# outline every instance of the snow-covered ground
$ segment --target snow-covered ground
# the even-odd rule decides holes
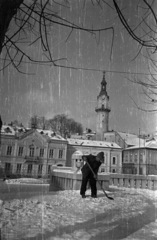
[[[114,197],[114,201],[107,199],[102,191],[98,191],[98,198],[94,199],[90,197],[90,190],[87,191],[87,198],[83,199],[80,197],[79,190],[70,190],[53,192],[49,192],[49,184],[23,184],[0,182],[0,206],[1,236],[2,240],[37,240],[41,239],[50,240],[57,240],[61,239],[72,240],[97,240],[107,240],[130,239],[153,240],[157,239],[157,191],[142,190],[111,187],[111,192],[107,192],[110,196]]]
[[[12,184],[10,183],[18,183],[16,184],[20,183],[24,183],[35,184],[40,184],[44,183],[44,180],[42,179],[26,178],[19,178],[15,179],[8,179],[4,182]]]

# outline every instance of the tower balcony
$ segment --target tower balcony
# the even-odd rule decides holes
[[[97,112],[102,112],[100,111],[109,112],[111,111],[111,108],[109,107],[105,108],[103,104],[101,107],[96,107],[95,110]]]

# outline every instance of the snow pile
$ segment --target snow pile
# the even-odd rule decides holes
[[[136,234],[132,235],[132,229],[134,229],[133,233],[139,230],[139,225],[145,227],[145,224],[141,225],[141,221],[145,221],[146,217],[150,218],[149,209],[154,213],[155,212],[152,203],[149,201],[156,201],[155,196],[152,200],[152,195],[148,194],[146,197],[144,192],[140,193],[134,190],[128,189],[129,190],[117,191],[111,193],[106,192],[114,197],[114,201],[108,200],[101,191],[98,191],[98,198],[94,199],[90,197],[90,191],[88,190],[86,199],[82,199],[78,191],[69,190],[56,192],[29,198],[30,199],[16,199],[9,201],[0,202],[1,211],[0,220],[2,224],[1,229],[2,235],[2,239],[13,240],[20,240],[33,238],[34,239],[57,240],[57,239],[76,240],[82,239],[87,240],[92,239],[114,239],[120,230],[121,239],[125,239],[126,234],[132,239],[136,237]],[[141,237],[136,239],[150,239],[152,235],[157,237],[157,233],[152,229],[151,233],[148,231],[151,236],[147,236],[145,231],[141,231],[145,234]],[[154,222],[152,226],[156,229],[157,223]]]
[[[21,183],[30,184],[40,184],[45,183],[43,179],[39,179],[29,178],[20,178],[16,179],[8,179],[4,181],[8,184],[10,183],[13,184],[17,183],[17,184]]]

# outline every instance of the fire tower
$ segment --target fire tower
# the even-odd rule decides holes
[[[109,117],[109,113],[111,110],[108,105],[109,99],[109,97],[107,93],[106,88],[107,83],[105,79],[105,72],[103,72],[103,78],[101,84],[101,89],[99,95],[97,97],[97,106],[95,110],[97,112],[96,129],[96,139],[102,141],[104,140],[104,133],[107,132],[108,132]]]

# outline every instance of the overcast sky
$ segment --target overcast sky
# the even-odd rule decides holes
[[[66,113],[70,117],[83,124],[84,129],[87,127],[95,130],[96,126],[96,114],[95,110],[97,97],[100,90],[100,85],[103,75],[102,71],[106,71],[107,91],[110,98],[109,103],[111,110],[109,120],[109,129],[112,129],[125,132],[138,133],[140,128],[140,132],[152,132],[156,130],[156,114],[144,113],[137,109],[132,99],[139,105],[143,107],[147,107],[139,86],[131,83],[128,79],[135,73],[147,73],[147,62],[145,58],[140,56],[133,60],[137,53],[138,46],[134,40],[125,31],[114,10],[105,4],[102,4],[102,8],[88,0],[80,0],[76,1],[71,1],[70,8],[66,8],[55,4],[55,9],[57,9],[61,15],[70,21],[88,28],[98,29],[113,26],[115,30],[113,48],[111,57],[112,30],[102,32],[96,36],[84,31],[74,30],[68,39],[67,38],[71,30],[57,25],[52,28],[50,43],[54,59],[65,58],[65,59],[57,63],[70,67],[80,68],[83,70],[77,70],[53,67],[51,64],[43,65],[26,63],[21,65],[21,70],[34,75],[22,74],[18,73],[11,65],[1,73],[0,84],[1,84],[0,101],[0,111],[3,121],[8,123],[13,120],[17,119],[26,126],[31,116],[35,115],[44,116],[48,119],[60,113]],[[137,9],[136,0],[121,1],[121,8],[126,7],[125,10],[132,26],[136,26],[139,20],[140,13]],[[22,44],[21,48],[30,53],[37,58],[42,58],[42,52],[40,43],[29,46]],[[142,78],[147,75],[137,75]],[[29,40],[33,40],[32,34]]]

